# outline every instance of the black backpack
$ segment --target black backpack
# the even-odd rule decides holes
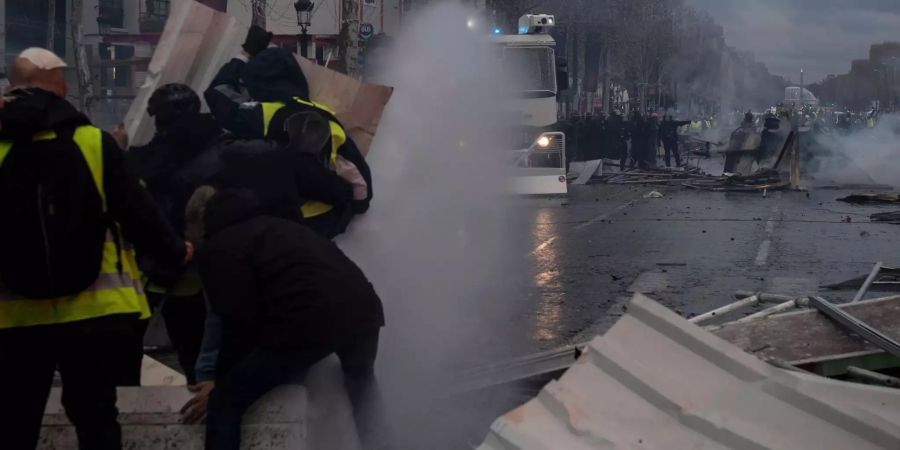
[[[9,150],[0,163],[0,278],[0,285],[18,296],[33,299],[46,299],[73,295],[86,290],[96,281],[103,282],[99,277],[108,232],[116,232],[116,227],[108,218],[102,190],[102,131],[93,127],[85,126],[74,129],[42,132],[29,139],[0,143],[0,158],[5,147]],[[73,138],[77,129],[84,147],[84,154]],[[99,177],[94,178],[88,159],[90,158]],[[115,245],[117,267],[121,267],[118,252],[119,246]],[[118,243],[117,232],[113,242]]]

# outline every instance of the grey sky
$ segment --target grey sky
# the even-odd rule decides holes
[[[870,44],[888,41],[900,41],[900,0],[688,0],[688,3],[707,11],[724,27],[728,44],[739,49],[752,51],[758,59],[766,64],[773,73],[799,82],[799,69],[804,68],[806,83],[819,81],[829,74],[842,74],[849,71],[851,59],[867,59]]]

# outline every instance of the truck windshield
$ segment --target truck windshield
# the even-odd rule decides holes
[[[503,62],[505,69],[509,71],[510,77],[518,81],[526,93],[537,94],[555,95],[556,91],[555,57],[553,49],[549,47],[505,47],[503,53]]]

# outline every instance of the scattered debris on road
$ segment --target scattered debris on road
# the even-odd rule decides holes
[[[837,200],[849,203],[860,204],[883,203],[900,203],[900,193],[894,192],[885,192],[881,193],[858,193],[837,199]]]
[[[644,195],[643,198],[648,198],[646,199],[654,198],[652,199],[660,198],[664,198],[663,194],[657,191],[651,191]]]
[[[570,448],[589,449],[612,448],[694,448],[707,447],[744,448],[748,446],[763,448],[819,449],[824,447],[863,449],[900,448],[900,390],[832,380],[801,371],[789,365],[787,370],[777,367],[781,362],[767,363],[687,321],[639,293],[629,303],[626,314],[606,334],[581,347],[584,352],[562,377],[547,384],[535,398],[496,420],[479,450]]]
[[[891,212],[875,213],[870,216],[870,220],[873,222],[884,222],[894,224],[900,224],[900,211],[893,211]]]
[[[696,178],[705,178],[710,176],[695,167],[685,167],[683,168],[668,168],[636,169],[623,172],[618,172],[595,178],[592,182],[598,183],[613,184],[677,185],[687,179]]]
[[[719,177],[711,177],[686,181],[682,184],[688,188],[695,189],[717,191],[742,192],[755,192],[786,189],[790,187],[790,182],[783,180],[776,170],[766,169],[747,176],[739,175],[738,174]]]
[[[866,290],[885,291],[896,291],[900,290],[900,268],[882,267],[879,268],[876,277],[869,282],[870,286]],[[822,289],[833,290],[857,289],[865,285],[871,276],[871,274],[857,277],[841,282],[821,286]]]

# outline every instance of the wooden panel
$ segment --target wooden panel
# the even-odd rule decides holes
[[[843,355],[859,354],[861,352],[879,352],[878,348],[844,329],[817,311],[809,310],[773,316],[767,319],[741,324],[726,326],[713,332],[718,336],[763,359],[774,358],[794,364],[801,364],[831,359]],[[900,295],[881,299],[865,301],[854,304],[841,305],[841,308],[893,339],[900,341]]]

